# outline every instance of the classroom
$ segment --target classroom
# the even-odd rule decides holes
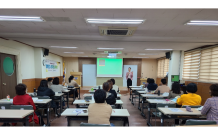
[[[218,119],[218,43],[217,35],[218,29],[218,9],[191,8],[187,9],[129,8],[122,9],[102,8],[46,8],[36,9],[32,8],[6,9],[0,8],[0,127],[7,127],[100,127],[197,127],[217,127]]]

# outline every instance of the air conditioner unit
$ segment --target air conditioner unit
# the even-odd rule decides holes
[[[138,27],[107,27],[99,26],[99,29],[100,35],[105,36],[132,36],[137,28]]]

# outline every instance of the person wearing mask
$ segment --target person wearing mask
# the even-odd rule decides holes
[[[174,98],[178,96],[181,96],[183,93],[184,92],[180,90],[180,84],[178,82],[174,82],[172,85],[172,88],[170,92],[169,93],[168,99]]]
[[[53,85],[52,81],[53,83],[53,78],[49,78],[47,79],[48,83],[48,88],[51,88],[52,83]]]
[[[54,99],[55,93],[54,91],[49,88],[48,89],[48,84],[47,80],[41,80],[40,85],[38,88],[37,92],[37,96],[48,96],[51,98],[49,99]],[[59,106],[58,102],[54,102],[54,100],[51,101],[51,106],[54,110]],[[45,108],[44,111],[45,115],[47,112],[47,111]]]
[[[117,94],[115,90],[113,90],[113,82],[110,80],[106,81],[109,83],[110,87],[111,88],[109,92],[113,94],[115,97],[116,98],[117,98]]]
[[[187,85],[186,92],[187,90],[187,94],[180,95],[182,96],[177,99],[177,104],[179,105],[183,105],[181,106],[187,105],[194,106],[201,105],[201,102],[202,100],[200,95],[195,94],[197,91],[197,85],[194,83],[190,83]]]
[[[206,115],[207,116],[207,120],[216,121],[218,125],[218,84],[214,84],[210,86],[210,88],[209,92],[211,96],[211,98],[208,98],[205,103],[201,111],[202,116],[203,115]]]
[[[110,84],[108,82],[104,82],[103,85],[103,90],[106,91],[106,100],[107,104],[114,105],[115,105],[116,101],[115,96],[111,93],[109,92],[111,88],[110,89]]]
[[[147,87],[149,83],[150,78],[147,78],[147,83],[145,83],[144,88],[148,88]]]
[[[158,86],[158,87],[155,91],[154,93],[158,93],[158,90],[160,90],[160,93],[166,93],[164,92],[169,93],[170,89],[166,84],[166,82],[167,84],[166,79],[161,79],[161,81],[162,85],[160,86]]]
[[[68,80],[69,81],[68,86],[79,87],[79,86],[75,80],[74,82],[74,76],[70,76]],[[70,89],[69,95],[74,94],[74,90],[75,92],[75,97],[78,97],[78,94],[77,89],[72,89],[71,91]]]
[[[42,126],[46,126],[45,125],[40,113],[36,111],[36,108],[31,96],[30,97],[27,93],[26,95],[26,90],[27,86],[24,84],[19,84],[15,86],[16,94],[17,94],[13,99],[13,105],[32,105],[33,107],[34,113],[34,122],[37,124],[41,124]],[[32,122],[33,116],[33,115],[30,115],[29,118],[29,122]],[[12,123],[13,127],[14,126],[18,123]],[[38,121],[40,121],[38,117],[39,115],[41,119],[41,122]]]
[[[149,79],[149,83],[147,87],[148,91],[152,91],[156,90],[158,86],[157,87],[157,83],[156,85],[154,79],[150,78],[152,79]]]
[[[106,99],[106,95],[107,95],[105,91],[101,89],[99,89],[95,91],[94,96],[95,103],[90,104],[88,108],[88,123],[95,124],[107,124],[113,126],[114,126],[111,122],[110,124],[110,119],[112,111],[112,107],[109,105],[105,103]]]
[[[113,88],[111,88],[117,92],[119,92],[119,88],[116,84],[115,86],[115,79],[111,78],[113,79],[109,79],[111,80],[113,84]]]

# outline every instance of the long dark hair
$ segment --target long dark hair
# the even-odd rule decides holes
[[[41,80],[39,88],[40,87],[48,87],[48,81],[46,80]]]
[[[172,87],[171,91],[176,94],[181,94],[180,88],[180,84],[178,82],[174,82],[172,85]]]
[[[69,82],[70,83],[72,82],[70,81],[74,79],[74,76],[70,76],[68,80]]]

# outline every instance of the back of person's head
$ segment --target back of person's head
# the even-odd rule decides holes
[[[48,78],[47,81],[50,82],[54,79],[52,78]]]
[[[57,77],[56,76],[53,80],[53,84],[55,85],[59,85],[59,78]]]
[[[153,78],[152,77],[149,81],[149,84],[153,84],[155,82]]]
[[[147,82],[149,85],[149,82],[150,78],[147,78]]]
[[[180,85],[178,82],[174,82],[172,85],[172,87],[171,91],[176,94],[181,94]]]
[[[39,88],[40,87],[48,87],[48,81],[44,79],[45,80],[41,80]]]
[[[94,94],[94,97],[95,103],[105,103],[106,97],[106,92],[105,91],[101,89],[97,89]]]
[[[25,95],[26,94],[26,90],[27,86],[24,84],[21,83],[15,86],[16,94],[19,95]]]
[[[115,80],[113,78],[109,80],[113,81],[112,82],[114,86],[115,83]]]
[[[68,80],[69,80],[69,84],[70,83],[72,82],[70,81],[74,79],[74,76],[70,76]]]
[[[167,83],[166,80],[167,79],[161,79],[162,84],[165,85]]]
[[[113,82],[111,80],[107,80],[107,81],[109,84],[111,90],[113,86]]]
[[[189,83],[186,88],[186,91],[190,93],[196,93],[197,91],[197,85],[194,83]]]
[[[103,85],[103,90],[108,91],[109,91],[110,87],[110,86],[109,82],[104,82]]]
[[[211,96],[218,96],[218,84],[213,84],[210,86]]]

